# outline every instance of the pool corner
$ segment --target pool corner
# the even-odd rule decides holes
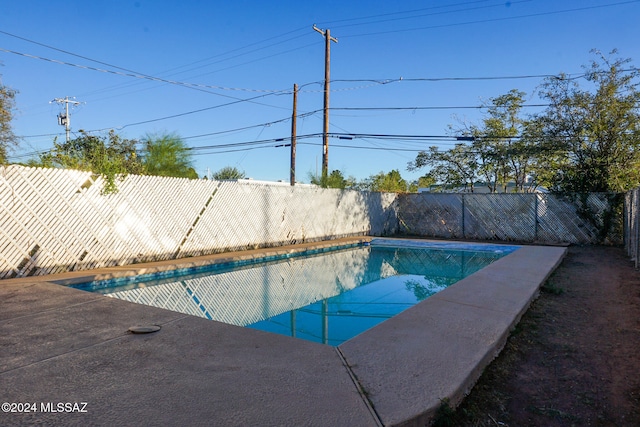
[[[341,345],[340,350],[374,407],[384,425],[423,425],[431,419],[445,398],[455,407],[471,389],[486,366],[499,354],[510,332],[538,294],[539,288],[560,263],[566,254],[567,248],[553,247],[523,246],[521,248],[389,320]]]

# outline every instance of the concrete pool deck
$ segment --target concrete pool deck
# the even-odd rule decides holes
[[[398,315],[336,347],[332,347],[119,300],[62,286],[66,284],[207,263],[329,246],[333,241],[122,267],[0,281],[0,402],[16,403],[12,409],[22,409],[28,403],[29,413],[0,412],[0,425],[212,425],[229,426],[262,425],[372,426],[381,425],[425,425],[446,397],[455,406],[471,388],[487,364],[499,353],[512,329],[538,293],[539,287],[562,261],[566,247],[525,246]],[[132,334],[129,327],[159,325],[160,331],[148,334]],[[339,243],[360,242],[368,238],[340,239]]]

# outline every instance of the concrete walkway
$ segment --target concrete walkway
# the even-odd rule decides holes
[[[14,404],[15,412],[0,412],[0,425],[95,425],[336,426],[424,425],[446,397],[456,405],[503,346],[509,332],[537,294],[539,287],[562,260],[566,248],[525,246],[419,304],[335,348],[306,341],[230,325],[64,287],[58,284],[189,265],[303,249],[329,244],[325,243],[205,257],[43,277],[0,281],[0,401]],[[129,327],[159,325],[161,330],[147,334],[131,334]]]

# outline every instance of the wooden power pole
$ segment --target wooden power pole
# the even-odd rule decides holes
[[[323,35],[325,39],[325,68],[324,91],[324,106],[323,129],[323,151],[322,172],[323,182],[328,176],[328,142],[329,120],[329,103],[330,81],[330,42],[332,41],[337,43],[339,41],[330,35],[330,29],[322,30],[317,28],[314,23],[313,29]]]
[[[296,128],[297,106],[297,99],[298,85],[294,83],[293,94],[293,111],[292,116],[291,139],[291,152],[290,175],[290,185],[293,186],[295,185],[296,175],[295,171],[296,153]]]

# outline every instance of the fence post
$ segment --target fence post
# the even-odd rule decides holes
[[[535,202],[534,203],[534,207],[535,211],[534,216],[534,241],[538,241],[538,197],[537,193],[534,192],[533,194]]]
[[[463,193],[461,194],[462,210],[462,234],[462,238],[465,239],[466,238],[465,229],[465,194]]]
[[[635,268],[638,268],[639,254],[638,252],[640,248],[639,240],[640,238],[640,221],[638,217],[638,197],[640,194],[640,189],[634,189],[634,203],[632,204],[632,208],[634,212],[635,222],[634,226],[635,228]]]
[[[631,246],[629,241],[631,230],[631,221],[629,216],[630,208],[631,195],[631,191],[627,191],[624,195],[624,203],[622,207],[622,244],[628,255],[631,251]]]

